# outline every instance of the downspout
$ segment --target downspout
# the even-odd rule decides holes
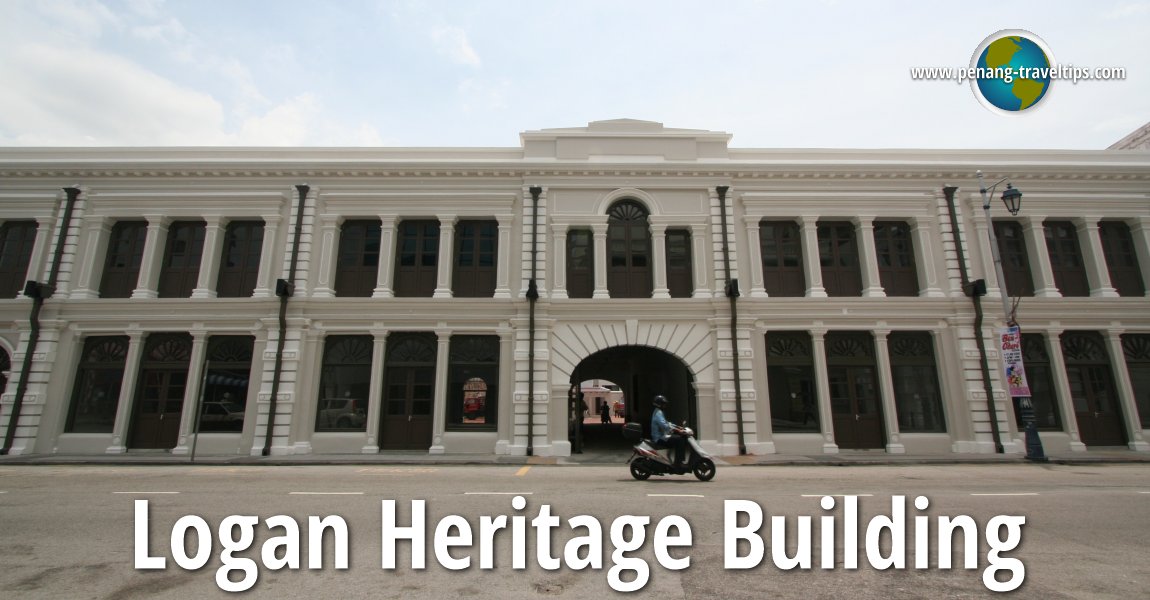
[[[744,434],[741,382],[741,378],[737,340],[737,323],[738,317],[736,300],[740,294],[737,279],[731,279],[728,232],[726,206],[726,195],[730,186],[717,186],[716,190],[719,197],[721,221],[722,249],[725,281],[725,294],[729,300],[731,313],[730,328],[734,380],[737,434],[739,455],[747,455]]]
[[[59,268],[62,261],[67,234],[70,229],[75,203],[82,190],[77,187],[63,188],[67,195],[63,218],[48,275],[48,281],[45,285],[35,281],[27,281],[23,293],[34,301],[29,316],[29,338],[22,363],[19,382],[18,382],[3,445],[0,449],[0,455],[8,455],[13,444],[33,362],[36,348],[39,340],[41,328],[39,317],[44,301],[54,293],[57,281]]]
[[[529,340],[528,359],[529,363],[528,384],[528,430],[526,456],[533,456],[533,434],[535,358],[535,305],[539,296],[536,279],[537,273],[538,201],[542,191],[541,187],[533,186],[528,189],[532,197],[532,226],[531,249],[531,273],[526,294],[529,304]]]
[[[287,309],[288,299],[293,295],[298,263],[298,256],[301,242],[303,218],[306,198],[310,188],[307,184],[295,185],[298,193],[298,203],[295,223],[296,223],[290,258],[288,278],[278,280],[275,291],[280,300],[278,317],[279,329],[275,358],[268,419],[264,446],[262,450],[262,456],[269,456],[273,439],[277,402],[283,367],[283,356],[286,342],[287,324]]]
[[[999,427],[985,343],[983,336],[983,327],[984,315],[981,305],[981,296],[986,293],[984,279],[973,283],[969,279],[963,245],[957,226],[957,216],[954,195],[958,188],[953,186],[945,186],[943,190],[948,208],[953,238],[955,242],[962,288],[967,295],[971,297],[975,313],[974,330],[977,349],[979,353],[984,390],[986,395],[991,422],[991,431],[996,453],[1004,453]],[[987,226],[994,226],[990,222]]]

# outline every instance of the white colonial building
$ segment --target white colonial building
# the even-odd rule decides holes
[[[1023,452],[1017,407],[1007,398],[994,334],[1004,321],[987,231],[997,232],[1010,295],[1021,297],[1018,319],[1039,428],[1048,453],[1117,445],[1145,452],[1150,424],[1150,151],[836,150],[730,148],[727,133],[667,128],[653,122],[620,120],[523,133],[517,148],[276,149],[206,148],[0,149],[0,295],[0,366],[5,378],[0,424],[7,454],[76,454],[166,450],[214,455],[421,452],[564,456],[573,450],[577,382],[595,379],[615,382],[625,392],[627,420],[648,422],[652,395],[667,395],[672,417],[694,423],[704,444],[717,453],[832,453],[853,448],[915,453]],[[1025,194],[1021,213],[1012,217],[995,197],[991,224],[984,217],[975,170],[992,182],[1005,177]],[[986,279],[982,322],[967,291]]]

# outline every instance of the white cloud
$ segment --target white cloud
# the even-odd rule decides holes
[[[481,62],[480,57],[469,42],[467,34],[463,29],[452,26],[440,26],[432,30],[431,36],[437,51],[446,56],[458,64],[476,67],[480,66]]]
[[[121,26],[121,20],[107,6],[97,0],[60,0],[52,2],[34,2],[32,5],[35,11],[52,22],[61,33],[88,38],[100,37],[107,25],[115,28]]]

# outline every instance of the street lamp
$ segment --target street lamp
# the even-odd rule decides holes
[[[1002,261],[990,212],[991,197],[997,185],[1007,181],[1008,177],[1004,177],[992,184],[988,192],[981,169],[977,173],[986,222],[997,282],[1003,305],[1004,317],[1007,327],[1016,326],[1010,307],[1005,278],[1003,272]],[[1025,430],[1026,456],[1028,460],[1043,462],[1047,461],[1037,429],[1032,401],[1029,396],[1019,396],[1019,407]],[[1005,206],[1012,216],[1016,216],[1020,209],[1022,193],[1009,182],[1001,197]],[[1007,381],[1008,394],[1011,388]],[[988,398],[988,402],[993,402],[993,398]],[[1021,340],[1020,332],[1017,339]]]

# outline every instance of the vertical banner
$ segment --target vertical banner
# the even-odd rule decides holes
[[[1030,397],[1031,395],[1024,369],[1019,326],[1014,326],[999,330],[1001,337],[1001,354],[1010,397]]]

